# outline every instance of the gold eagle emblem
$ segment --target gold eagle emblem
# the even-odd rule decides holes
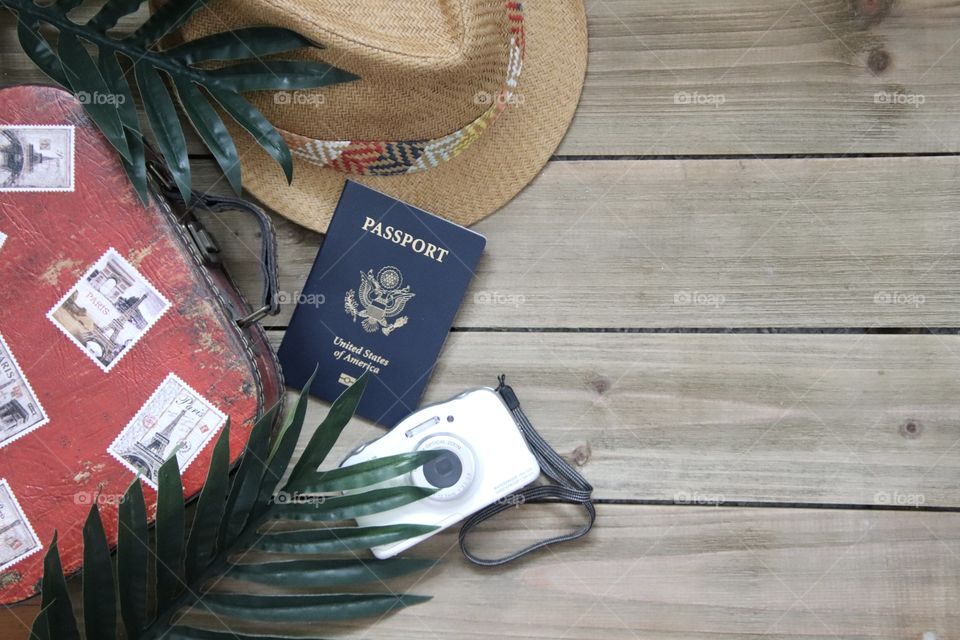
[[[380,269],[375,277],[372,269],[360,274],[359,294],[352,289],[347,291],[345,298],[345,312],[352,316],[355,323],[359,317],[364,330],[369,333],[380,331],[385,335],[390,335],[393,331],[406,325],[409,320],[407,316],[400,316],[408,303],[416,294],[412,293],[410,285],[403,287],[403,276],[398,268],[391,266],[387,266]],[[391,322],[392,317],[397,319]]]

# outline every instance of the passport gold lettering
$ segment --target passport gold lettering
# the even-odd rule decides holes
[[[362,229],[365,231],[392,242],[402,247],[407,248],[418,254],[434,260],[439,263],[443,262],[449,251],[425,240],[418,238],[403,230],[390,225],[385,226],[373,218],[366,216]]]
[[[360,356],[384,367],[389,366],[390,360],[360,345],[355,345],[351,342],[336,336],[334,339],[334,346],[348,353]]]

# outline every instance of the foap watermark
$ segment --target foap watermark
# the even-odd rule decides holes
[[[674,294],[674,304],[684,306],[697,306],[718,308],[727,302],[725,296],[719,293],[714,293],[694,291],[680,291]]]
[[[479,91],[474,96],[474,103],[483,106],[502,105],[519,106],[525,104],[525,97],[522,93],[510,92],[506,93],[502,92],[498,93],[492,93],[484,91]]]
[[[495,503],[495,504],[519,507],[526,503],[526,499],[524,495],[520,494],[513,494],[500,498]]]
[[[105,106],[103,105],[118,106],[125,104],[127,99],[125,95],[121,94],[93,91],[95,92],[80,91],[75,94],[78,102],[84,105]]]
[[[886,491],[878,491],[874,496],[874,504],[882,506],[915,507],[921,507],[926,503],[925,495],[920,493],[904,493],[897,491],[890,492]]]
[[[705,493],[696,491],[691,492],[685,491],[680,491],[675,494],[673,500],[675,504],[683,505],[721,506],[725,501],[725,497],[720,494]]]
[[[321,106],[325,104],[325,95],[321,93],[302,91],[279,91],[274,93],[274,101],[276,105],[313,106]]]
[[[116,506],[123,503],[125,496],[122,494],[107,494],[99,492],[81,491],[75,493],[73,497],[74,504],[87,506],[95,504],[100,507],[109,506]]]
[[[896,291],[879,291],[874,296],[874,303],[880,305],[891,305],[910,306],[917,308],[925,304],[925,296],[921,294]]]
[[[479,291],[474,296],[474,302],[477,304],[491,305],[489,304],[504,305],[508,305],[518,307],[524,304],[526,300],[524,294],[515,294],[496,291]]]
[[[276,300],[279,305],[285,305],[294,304],[302,306],[310,306],[318,308],[324,305],[326,301],[324,294],[308,294],[301,291],[292,292],[280,291],[276,295]]]
[[[880,105],[899,105],[912,106],[917,109],[926,102],[926,97],[922,94],[903,92],[898,91],[892,92],[883,90],[874,93],[874,103]]]
[[[726,103],[726,97],[722,94],[707,93],[680,91],[673,94],[673,102],[675,105],[692,106],[711,106],[718,108]]]
[[[319,506],[325,504],[328,496],[306,494],[295,492],[291,493],[282,491],[276,494],[273,500],[275,504],[282,505],[310,505]]]

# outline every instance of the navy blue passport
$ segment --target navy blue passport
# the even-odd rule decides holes
[[[356,412],[388,428],[416,410],[486,243],[485,237],[357,183],[348,181],[280,348],[279,357],[287,383],[301,389],[319,363],[319,370],[310,393],[331,403],[365,370],[374,374]]]

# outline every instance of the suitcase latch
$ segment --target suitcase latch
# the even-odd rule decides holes
[[[207,265],[218,266],[222,263],[221,252],[220,248],[213,236],[197,221],[193,220],[186,224],[186,228],[191,239],[200,256]]]

